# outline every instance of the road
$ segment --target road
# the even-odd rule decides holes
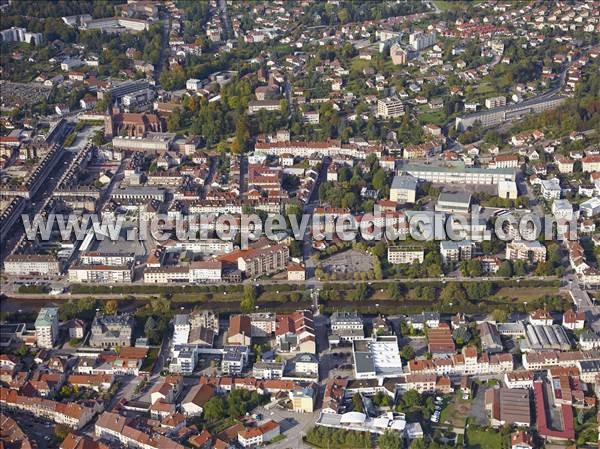
[[[227,5],[225,0],[218,0],[218,8],[217,13],[220,14],[224,31],[225,33],[224,40],[228,39],[233,38],[233,33],[231,23],[229,19],[227,9]]]
[[[306,278],[307,284],[307,288],[321,287],[321,283],[315,278],[315,271],[316,267],[314,261],[310,258],[313,252],[312,243],[312,233],[305,232],[303,239],[303,256],[305,267]],[[308,201],[304,207],[304,214],[309,216],[308,223],[312,223],[312,220],[315,208],[319,205],[319,200],[318,198],[320,186],[326,176],[328,167],[330,163],[330,158],[324,158],[319,174]]]
[[[168,65],[166,60],[168,55],[169,30],[170,26],[170,17],[169,12],[165,11],[160,13],[161,15],[160,19],[162,20],[161,40],[161,44],[159,58],[157,63],[155,67],[154,78],[158,83],[162,70]]]

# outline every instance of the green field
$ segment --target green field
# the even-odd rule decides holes
[[[488,431],[474,427],[468,427],[466,435],[466,449],[493,449],[502,447],[502,438],[500,434],[494,431]]]

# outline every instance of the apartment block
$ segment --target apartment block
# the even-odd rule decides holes
[[[512,241],[506,245],[506,259],[511,261],[518,260],[528,261],[534,263],[546,261],[546,248],[539,241]]]
[[[49,308],[46,307],[41,309],[35,322],[36,341],[37,347],[52,349],[58,338],[58,308],[53,307]]]

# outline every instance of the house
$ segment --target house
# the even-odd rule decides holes
[[[214,386],[207,384],[199,384],[193,386],[181,402],[180,405],[183,413],[187,416],[198,416],[202,414],[204,405],[216,394]]]
[[[422,312],[419,314],[415,314],[407,316],[407,322],[413,329],[420,330],[424,330],[426,327],[431,329],[439,327],[440,323],[440,316],[439,312]]]
[[[529,432],[520,430],[511,434],[511,449],[534,449],[534,445],[533,438]]]
[[[109,449],[109,446],[99,441],[97,441],[88,436],[73,433],[69,433],[65,439],[64,439],[58,449]],[[30,446],[20,446],[21,448],[25,448]]]
[[[238,344],[247,346],[251,344],[252,329],[251,320],[248,315],[234,315],[230,317],[229,328],[227,334],[227,344]]]
[[[585,324],[585,313],[581,312],[576,312],[570,309],[563,314],[562,319],[562,323],[563,327],[573,330],[578,329],[583,329]]]
[[[238,433],[238,441],[241,446],[245,448],[247,447],[258,446],[268,442],[280,435],[280,424],[272,420],[269,420],[253,428],[248,428]]]
[[[86,324],[83,320],[74,318],[67,323],[67,328],[69,332],[69,339],[83,339],[85,332]]]
[[[584,157],[582,160],[582,168],[583,172],[591,172],[600,171],[600,155],[591,155]]]
[[[97,97],[91,94],[87,94],[80,100],[80,104],[81,108],[87,110],[94,109],[97,103]]]
[[[529,321],[532,325],[551,326],[553,323],[553,319],[551,315],[545,310],[540,308],[530,312],[529,317]]]
[[[304,281],[305,279],[305,269],[303,264],[297,264],[291,263],[287,265],[288,276],[288,280],[291,281]]]
[[[557,167],[560,173],[566,174],[574,172],[573,171],[574,166],[574,162],[572,159],[565,157],[561,156],[557,156],[555,159]]]
[[[590,329],[586,329],[580,334],[579,339],[579,345],[582,350],[587,351],[594,349],[600,348],[600,336]]]

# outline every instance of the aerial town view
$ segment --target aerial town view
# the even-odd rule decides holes
[[[600,275],[600,0],[0,0],[0,449],[247,449],[600,449]]]

